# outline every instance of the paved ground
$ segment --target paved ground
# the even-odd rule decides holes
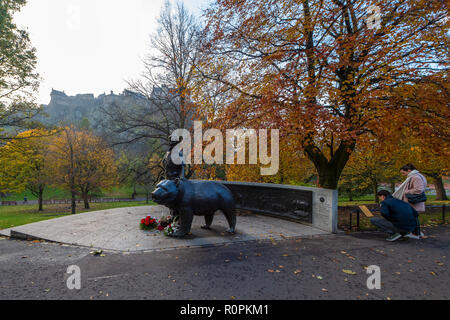
[[[212,247],[194,248],[181,248],[163,251],[124,253],[107,253],[103,256],[90,254],[90,248],[66,246],[51,243],[0,239],[0,299],[205,299],[261,299],[265,300],[294,299],[450,299],[450,277],[448,270],[450,251],[450,225],[425,230],[428,238],[421,240],[409,240],[391,243],[384,241],[385,236],[379,233],[362,233],[314,236],[296,239],[264,240],[230,243]],[[367,277],[365,266],[378,265],[381,270],[381,290],[369,290],[366,285]],[[67,269],[71,264],[81,267],[81,290],[69,290],[66,285]]]
[[[206,246],[224,243],[265,239],[283,239],[283,237],[293,237],[326,234],[326,232],[301,224],[260,215],[238,215],[236,234],[230,235],[226,231],[229,227],[223,214],[217,213],[214,219],[212,230],[204,230],[199,227],[204,224],[204,217],[195,217],[191,231],[193,235],[183,239],[170,238],[157,231],[144,231],[139,229],[140,220],[148,215],[156,217],[169,214],[168,209],[162,206],[142,206],[144,207],[121,208],[99,211],[67,216],[61,218],[43,221],[0,231],[0,235],[10,236],[12,234],[19,236],[81,246],[117,251],[126,251],[130,252],[139,251]]]

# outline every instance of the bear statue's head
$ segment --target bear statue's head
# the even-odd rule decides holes
[[[174,203],[180,191],[178,187],[179,187],[179,178],[174,180],[164,180],[159,183],[156,188],[152,193],[152,199],[157,203],[162,205],[166,205]]]

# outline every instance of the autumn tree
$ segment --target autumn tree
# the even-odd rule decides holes
[[[115,185],[116,169],[113,152],[102,139],[93,135],[87,131],[80,131],[72,127],[65,127],[55,139],[51,147],[50,161],[53,163],[55,184],[63,187],[71,192],[71,202],[72,214],[76,213],[76,196],[79,195],[83,198],[85,208],[89,210],[89,194],[94,191],[98,191],[102,188],[109,188]]]
[[[401,179],[398,169],[396,165],[397,163],[391,154],[386,153],[385,146],[381,141],[373,141],[372,144],[364,146],[364,148],[357,148],[352,154],[340,178],[339,185],[340,189],[344,189],[342,193],[355,194],[362,194],[366,191],[370,190],[374,197],[374,201],[378,203],[377,193],[381,183],[385,183],[390,184],[391,192],[395,191],[395,183]]]
[[[450,137],[450,128],[448,125],[450,117],[450,110],[449,106],[450,96],[450,82],[448,76],[448,70],[443,68],[432,75],[420,78],[413,82],[402,84],[393,89],[394,93],[390,98],[390,104],[402,106],[407,106],[407,108],[403,108],[402,112],[408,116],[399,126],[396,121],[392,122],[389,118],[382,123],[383,127],[392,138],[393,142],[413,138],[415,144],[419,143],[427,146],[429,150],[441,155],[449,151]]]
[[[407,122],[413,108],[417,116],[422,117],[426,111],[420,106],[411,106],[411,100],[404,98],[407,92],[395,89],[407,83],[412,84],[446,69],[449,45],[446,5],[444,1],[432,0],[353,1],[347,0],[282,0],[258,1],[216,0],[207,11],[207,27],[205,31],[205,47],[197,71],[202,77],[225,86],[238,97],[215,112],[215,122],[224,127],[279,128],[282,136],[290,139],[313,163],[318,173],[320,186],[333,189],[337,187],[339,178],[357,145],[367,145],[376,138],[389,142],[390,136],[382,124],[389,122],[400,126]],[[431,122],[442,116],[442,110],[436,110],[437,114],[427,115]],[[371,10],[370,5],[377,5],[379,16]]]
[[[27,190],[38,199],[39,211],[43,211],[43,197],[45,189],[52,182],[52,166],[49,162],[49,148],[51,140],[51,136],[56,133],[41,129],[36,129],[22,132],[14,139],[10,141],[4,146],[0,148],[0,190],[4,192],[20,192]]]
[[[147,203],[149,200],[150,194],[156,185],[164,175],[164,169],[162,165],[162,155],[152,150],[142,155],[135,155],[131,156],[125,153],[122,154],[118,162],[119,171],[121,178],[121,182],[133,185],[133,191],[132,198],[134,199],[136,195],[136,187],[140,186],[145,190]]]
[[[24,30],[19,29],[13,22],[13,15],[21,9],[25,4],[26,0],[2,0],[0,3],[0,142],[10,139],[14,136],[11,132],[13,128],[27,128],[33,125],[33,118],[40,112],[40,108],[33,102],[33,95],[37,90],[39,82],[37,73],[35,73],[35,67],[37,61],[35,51],[31,44],[28,33]]]
[[[423,173],[428,177],[429,182],[435,185],[438,200],[444,200],[446,196],[442,178],[449,174],[450,160],[450,128],[447,123],[450,118],[450,108],[448,108],[449,94],[449,87],[448,74],[444,69],[432,75],[422,78],[415,82],[405,83],[395,88],[396,94],[389,98],[392,104],[409,106],[401,111],[408,115],[400,125],[389,118],[383,119],[379,130],[385,130],[385,135],[389,135],[388,143],[384,143],[385,153],[390,155],[394,161],[397,170],[407,163],[413,163]]]
[[[435,186],[436,196],[436,200],[448,200],[443,180],[443,177],[449,176],[450,172],[450,151],[447,149],[445,153],[437,154],[433,152],[425,145],[409,145],[409,149],[408,156],[403,159],[407,160],[403,163],[413,163],[418,167],[419,171],[431,179],[431,183]]]
[[[201,37],[199,24],[194,17],[181,2],[177,2],[174,7],[170,2],[166,1],[157,20],[157,30],[150,38],[150,51],[143,60],[144,70],[140,78],[128,81],[129,89],[145,99],[147,103],[135,107],[112,105],[103,109],[106,115],[105,122],[108,132],[117,137],[113,143],[118,144],[127,144],[142,140],[159,139],[164,145],[169,146],[169,138],[173,131],[180,128],[189,128],[192,123],[193,112],[190,97],[190,85],[195,77],[195,65],[198,59]]]
[[[447,196],[445,187],[443,177],[448,177],[450,173],[450,169],[449,162],[450,153],[447,153],[447,155],[443,157],[437,158],[432,157],[427,160],[429,161],[423,161],[427,164],[425,166],[419,161],[419,166],[423,167],[422,172],[432,179],[431,183],[435,186],[436,196],[435,200],[448,200],[448,196]],[[420,152],[420,147],[418,151]]]
[[[311,182],[317,174],[314,167],[309,159],[300,151],[296,149],[294,145],[287,141],[280,141],[279,170],[275,175],[270,175],[264,176],[260,174],[261,169],[261,165],[259,164],[254,165],[250,164],[241,165],[237,164],[229,165],[225,165],[226,177],[228,181],[242,181],[268,183],[303,185]],[[248,160],[248,144],[246,150],[246,157]]]
[[[129,153],[122,151],[121,150],[119,158],[116,163],[118,170],[119,185],[123,185],[125,184],[129,185],[133,187],[133,191],[130,197],[134,200],[137,194],[137,189],[136,191],[137,184],[133,178],[134,168],[133,164],[134,160]]]
[[[415,165],[422,174],[424,174],[435,187],[436,195],[436,200],[448,200],[444,185],[443,178],[450,174],[450,153],[449,144],[443,142],[438,153],[428,141],[429,140],[434,140],[432,136],[424,140],[415,138],[410,129],[405,127],[402,138],[399,142],[396,157],[397,170],[407,163],[411,163]]]

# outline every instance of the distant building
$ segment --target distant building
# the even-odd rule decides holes
[[[140,106],[146,107],[153,103],[167,103],[167,97],[174,94],[174,90],[170,90],[166,85],[162,87],[153,87],[150,98],[140,93],[129,90],[124,90],[121,94],[116,94],[112,91],[108,94],[104,93],[96,97],[92,93],[78,94],[70,96],[63,91],[52,89],[50,96],[51,100],[49,104],[43,106],[44,113],[48,116],[42,116],[37,119],[47,124],[54,125],[74,125],[92,128],[94,132],[101,133],[105,122],[105,110],[110,109],[112,105],[118,106],[123,110],[129,109],[131,113],[133,109]]]
[[[97,120],[102,117],[101,109],[106,108],[112,104],[117,104],[125,107],[130,106],[149,104],[149,100],[143,95],[129,90],[125,90],[120,94],[114,94],[113,90],[109,95],[103,94],[96,97],[92,93],[82,94],[77,94],[74,96],[69,96],[63,91],[52,89],[50,96],[51,100],[49,104],[44,106],[44,112],[49,116],[39,120],[49,124],[77,124],[88,119],[95,130]]]

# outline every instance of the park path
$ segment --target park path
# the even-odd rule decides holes
[[[450,251],[450,225],[443,225],[435,228],[425,228],[426,239],[386,242],[384,233],[370,232],[306,237],[273,241],[236,242],[219,246],[144,252],[105,252],[101,255],[95,254],[88,248],[36,241],[19,241],[0,238],[0,300],[19,299],[72,299],[113,300],[144,299],[157,309],[163,309],[168,318],[180,318],[179,309],[174,307],[173,300],[183,299],[180,304],[194,303],[204,307],[211,299],[228,300],[233,303],[246,304],[239,300],[268,300],[263,303],[272,305],[274,300],[292,300],[291,306],[294,311],[298,309],[300,299],[357,299],[395,300],[434,299],[446,300],[450,298],[450,277],[448,270]],[[81,290],[71,290],[67,287],[68,267],[77,265],[81,271]],[[370,289],[366,286],[369,275],[366,269],[371,265],[378,265],[381,271],[381,289]],[[280,314],[271,306],[273,318]],[[188,299],[202,300],[196,303],[183,301]],[[44,308],[48,308],[46,303],[35,305]],[[172,300],[164,305],[164,299]]]

